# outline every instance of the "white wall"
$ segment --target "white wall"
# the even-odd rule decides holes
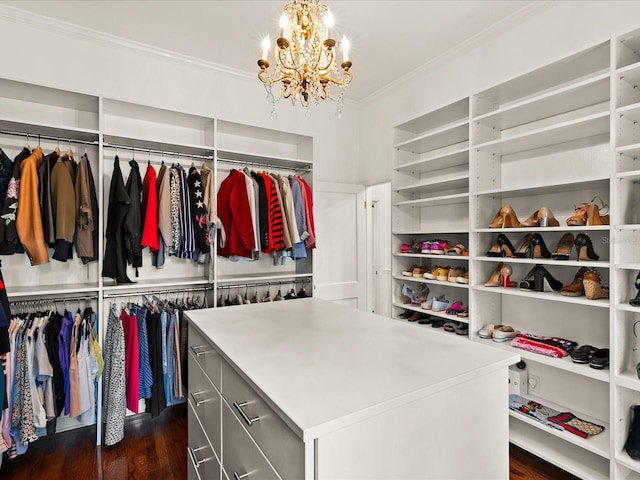
[[[266,101],[266,92],[256,76],[248,77],[167,56],[156,50],[142,48],[86,30],[0,5],[0,30],[3,39],[0,43],[0,77],[71,90],[248,124],[314,136],[314,180],[355,183],[358,175],[357,109],[346,104],[341,120],[334,116],[335,104],[331,103],[314,108],[310,120],[305,120],[303,108],[294,109],[284,100],[278,103],[279,118],[274,121],[270,119],[270,108]],[[224,48],[224,45],[212,45],[211,48]]]
[[[360,153],[361,159],[360,180],[367,185],[390,180],[393,141],[392,132],[393,126],[542,66],[590,46],[640,27],[640,2],[600,1],[565,1],[561,2],[542,2],[514,19],[512,25],[479,38],[476,43],[470,42],[463,48],[437,59],[402,81],[374,94],[360,106]]]

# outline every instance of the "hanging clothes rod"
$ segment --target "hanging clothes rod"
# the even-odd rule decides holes
[[[297,167],[293,166],[277,165],[261,162],[247,161],[243,160],[231,159],[227,159],[222,157],[218,157],[218,162],[223,163],[236,164],[240,165],[249,166],[262,167],[268,169],[274,169],[292,171],[302,171],[307,172],[311,171],[311,166],[301,166]]]
[[[311,279],[309,277],[304,279],[297,279],[282,281],[264,282],[252,283],[248,283],[228,285],[220,285],[218,288],[222,290],[229,289],[239,289],[251,287],[265,286],[269,286],[306,283],[310,283]]]
[[[213,287],[209,285],[203,285],[199,287],[181,288],[154,290],[145,289],[137,291],[127,292],[108,293],[103,296],[105,298],[111,298],[130,297],[142,295],[155,295],[167,293],[177,293],[175,294],[194,292],[202,292],[213,289]]]
[[[21,132],[5,130],[0,130],[0,134],[5,135],[24,137],[27,137],[40,140],[47,140],[66,143],[70,143],[78,145],[94,145],[98,146],[99,142],[94,140],[85,141],[72,139],[64,136],[53,136],[49,135],[35,134],[27,132]]]
[[[213,160],[213,155],[206,155],[190,154],[177,152],[165,151],[156,149],[135,147],[125,145],[121,145],[105,143],[104,142],[103,146],[110,149],[123,150],[135,152],[145,152],[150,154],[152,153],[160,155],[164,155],[178,157],[193,159],[209,160]]]

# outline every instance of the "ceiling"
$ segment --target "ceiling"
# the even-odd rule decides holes
[[[44,16],[207,61],[255,75],[258,69],[256,62],[260,54],[260,41],[268,33],[273,40],[278,30],[278,21],[286,0],[274,1],[180,1],[158,0],[134,1],[108,0],[76,1],[42,1],[23,0],[0,2]],[[350,39],[353,80],[345,96],[351,100],[360,101],[392,82],[495,25],[533,2],[529,1],[434,1],[412,1],[322,0],[331,8],[336,23],[333,36],[339,40],[343,34]]]

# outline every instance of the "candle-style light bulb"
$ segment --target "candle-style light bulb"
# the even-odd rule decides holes
[[[283,38],[287,38],[288,20],[287,16],[283,12],[283,14],[280,18],[280,37]]]
[[[262,42],[262,54],[261,59],[263,60],[267,60],[268,56],[268,52],[270,48],[270,41],[269,36],[265,36]]]
[[[343,55],[343,62],[349,61],[349,50],[350,46],[349,42],[347,38],[343,36],[343,38],[341,44],[342,51]]]
[[[330,29],[333,28],[334,24],[334,18],[330,10],[328,8],[324,16],[324,25],[326,29],[326,34],[327,38],[330,38]]]

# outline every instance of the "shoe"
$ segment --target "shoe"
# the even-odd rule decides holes
[[[422,325],[424,325],[432,323],[434,321],[434,317],[431,316],[427,314],[424,314],[422,319],[418,320],[418,323]]]
[[[458,301],[454,301],[451,305],[445,312],[447,314],[452,315],[456,315],[462,310],[463,306],[462,302]]]
[[[455,330],[458,326],[458,322],[454,321],[447,321],[443,326],[444,330],[450,332],[455,332]]]
[[[571,233],[566,233],[560,239],[554,253],[552,253],[551,258],[558,260],[569,260],[570,256],[574,243],[574,235]]]
[[[484,339],[488,339],[492,338],[493,334],[493,331],[497,328],[504,326],[500,324],[496,325],[492,324],[488,324],[481,329],[477,332],[479,337]]]
[[[507,288],[511,288],[516,286],[516,284],[510,281],[510,277],[512,273],[512,268],[510,265],[504,264],[500,270],[501,281],[502,283],[502,287]]]
[[[465,246],[459,243],[455,245],[447,252],[447,255],[466,256],[468,256],[469,253]]]
[[[590,237],[584,233],[580,233],[575,239],[574,241],[578,255],[578,260],[589,261],[587,260],[592,260],[596,261],[599,260],[599,256],[595,252]]]
[[[535,233],[531,241],[531,245],[532,247],[530,251],[531,255],[530,259],[531,258],[551,258],[552,254],[548,249],[544,241],[543,237],[539,234]]]
[[[455,327],[455,333],[458,335],[468,335],[468,324],[464,322],[459,322],[458,321],[456,329]]]
[[[420,279],[424,278],[424,274],[427,270],[427,267],[415,266],[412,272],[412,276],[415,278],[420,278]]]
[[[434,273],[435,277],[436,280],[441,281],[447,281],[450,269],[450,267],[438,267]]]
[[[460,284],[469,284],[469,273],[465,270],[463,273],[456,278],[456,282]]]
[[[594,269],[589,269],[584,273],[583,280],[583,284],[586,295],[588,299],[593,300],[601,299],[605,298],[609,298],[609,292],[608,287],[603,287],[601,284],[601,275]]]
[[[519,221],[515,212],[510,205],[503,205],[492,221],[489,225],[489,228],[517,228],[521,225]]]
[[[584,289],[583,280],[584,274],[589,270],[585,267],[581,267],[575,275],[573,280],[570,284],[563,286],[560,292],[562,296],[578,297],[584,294]]]
[[[462,268],[451,268],[449,271],[448,276],[447,278],[448,282],[457,283],[457,279],[465,273],[466,273],[466,269]]]
[[[435,240],[437,241],[431,242],[431,254],[436,255],[443,255],[447,253],[451,248],[448,242],[443,240]]]
[[[412,265],[407,269],[402,271],[402,275],[404,276],[411,277],[413,276],[413,270],[419,266],[415,265]]]
[[[468,318],[469,314],[469,310],[468,307],[463,307],[456,315],[457,317],[464,318]]]
[[[589,363],[590,359],[593,354],[597,349],[590,345],[583,345],[573,351],[570,355],[573,363],[581,364],[585,364]]]
[[[545,227],[560,226],[559,222],[552,213],[546,206],[534,212],[529,218],[528,218],[523,222],[521,222],[521,227]]]
[[[519,258],[531,258],[531,251],[532,247],[531,243],[533,238],[533,234],[529,233],[521,238],[516,246],[514,251],[513,256]]]
[[[589,360],[589,366],[592,368],[601,370],[609,365],[609,348],[604,348],[602,349],[597,349],[591,356]]]
[[[605,204],[599,196],[595,196],[591,201],[592,202],[585,203],[575,207],[575,214],[567,219],[566,222],[568,226],[582,226],[605,225],[609,225],[609,215],[600,215],[601,210],[608,209],[608,205]],[[600,208],[595,202],[596,200],[600,200]]]
[[[415,312],[412,316],[407,319],[410,322],[415,322],[425,318],[425,314],[419,312]]]
[[[406,284],[403,284],[401,290],[401,299],[403,304],[420,304],[428,298],[429,288],[425,285],[419,285],[416,289],[412,288]]]
[[[511,340],[521,332],[514,330],[512,326],[502,325],[504,326],[499,326],[493,329],[492,335],[492,339],[496,342],[502,342]]]
[[[495,243],[489,251],[487,251],[486,256],[493,257],[512,257],[514,253],[515,249],[509,239],[502,233],[498,235]]]
[[[421,245],[421,253],[424,254],[430,254],[431,252],[431,241],[423,241]]]
[[[414,241],[409,241],[407,242],[403,242],[401,245],[400,249],[400,253],[410,253],[411,248],[414,243]]]
[[[510,281],[510,276],[512,273],[512,269],[510,266],[503,263],[499,263],[496,267],[492,273],[490,277],[484,284],[484,286],[491,287],[496,287],[500,286],[507,287],[515,287],[516,285]]]
[[[529,290],[533,291],[535,288],[535,275],[534,275],[537,265],[535,265],[523,278],[519,283],[519,290]]]
[[[444,298],[444,294],[441,295],[436,297],[432,294],[429,294],[424,302],[420,304],[420,307],[425,310],[431,310],[434,299],[443,300]]]
[[[445,311],[449,308],[450,308],[452,303],[444,298],[442,299],[434,299],[433,303],[432,304],[432,311],[437,312],[441,312]]]
[[[546,268],[541,265],[537,265],[534,271],[534,290],[537,292],[545,292],[545,280],[553,291],[561,291],[563,285],[560,281],[556,280]]]
[[[635,280],[635,287],[638,291],[636,297],[630,300],[629,304],[636,307],[640,307],[640,272],[639,272]]]
[[[437,265],[432,267],[428,267],[423,275],[423,276],[425,279],[429,279],[434,280],[435,278],[435,273],[438,268],[441,268]]]
[[[631,410],[632,415],[631,418],[631,422],[628,435],[624,445],[624,448],[628,455],[634,460],[640,460],[640,405],[634,405]]]
[[[431,327],[434,328],[438,328],[443,327],[443,326],[445,323],[445,321],[441,319],[439,319],[431,322]]]
[[[410,310],[406,310],[405,308],[404,312],[398,315],[398,318],[407,318],[413,315],[414,312]]]

